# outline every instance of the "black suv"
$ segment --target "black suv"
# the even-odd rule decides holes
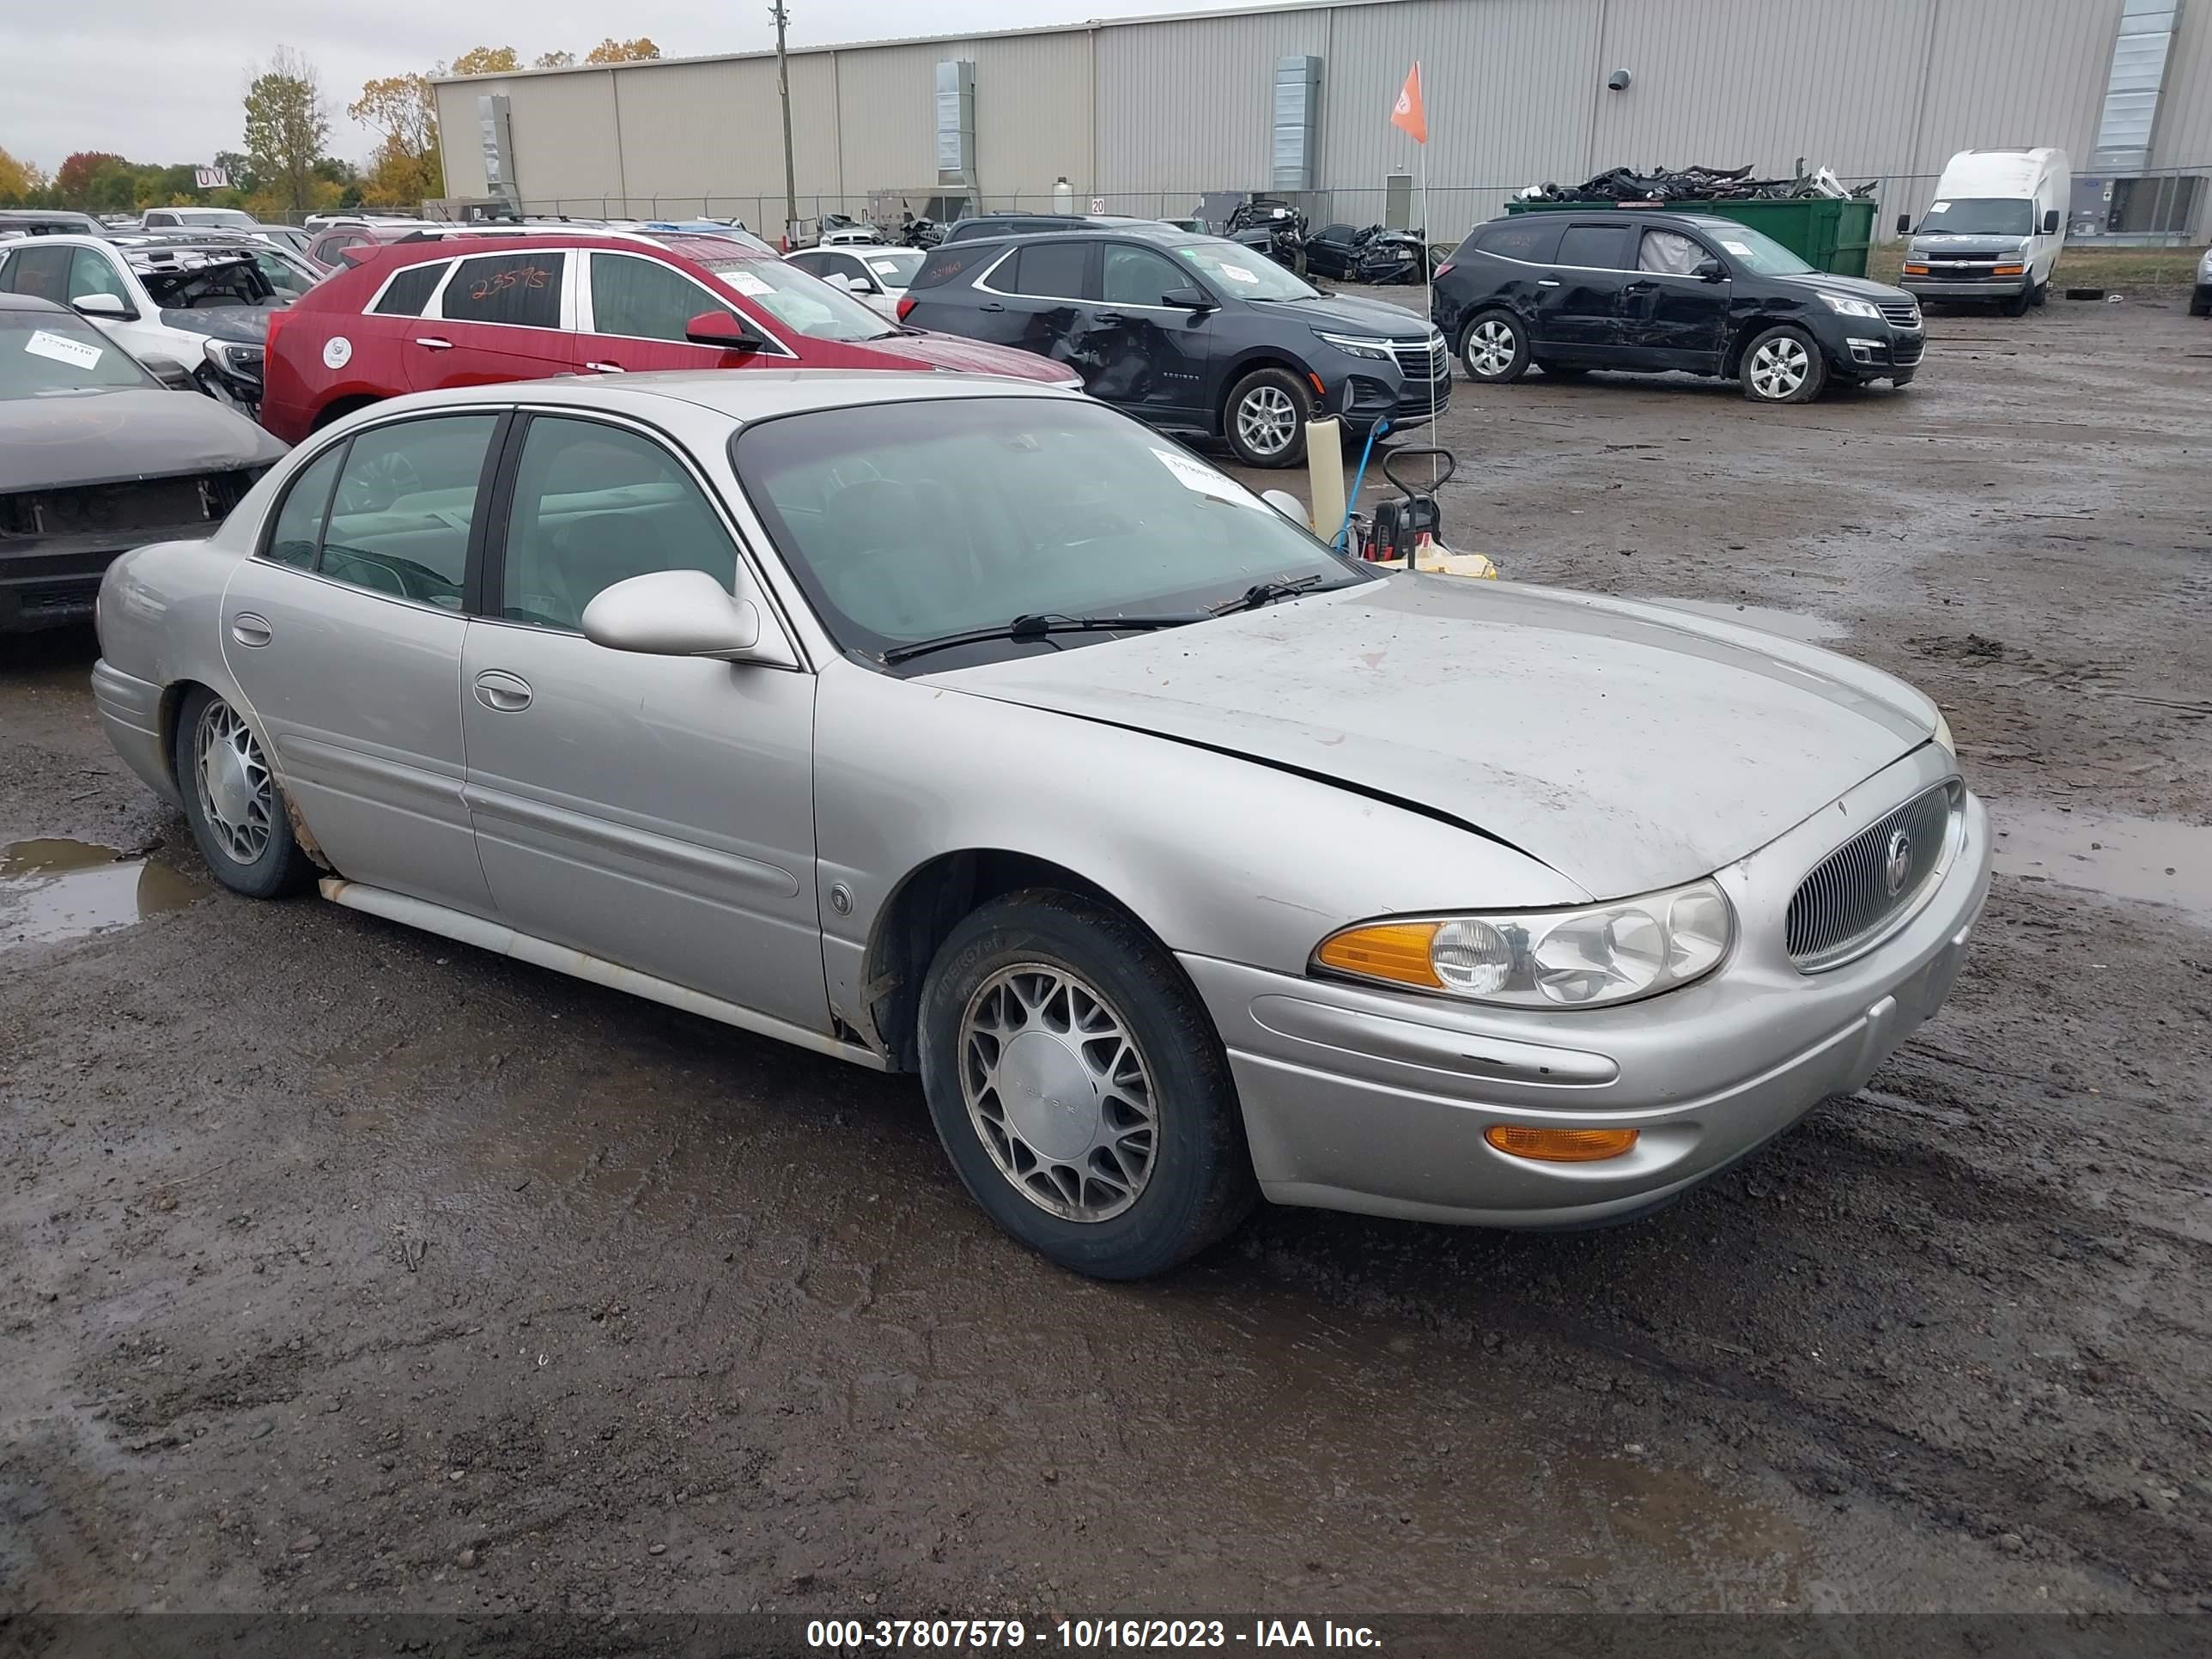
[[[1304,458],[1306,422],[1319,413],[1337,416],[1358,435],[1386,416],[1395,429],[1425,423],[1448,405],[1451,380],[1444,337],[1416,314],[1384,302],[1326,295],[1247,246],[1155,222],[1058,235],[1028,235],[949,243],[931,252],[897,308],[911,325],[1023,348],[1066,363],[1081,375],[1089,393],[1176,434],[1224,438],[1241,460],[1255,466],[1289,466]]]
[[[1094,228],[1115,228],[1158,224],[1162,222],[1115,216],[1090,216],[994,211],[990,214],[959,220],[946,230],[944,240],[948,243],[1013,235],[1024,235]]]
[[[1532,363],[1553,376],[1572,376],[1596,368],[1741,378],[1746,397],[1765,403],[1806,403],[1828,385],[1887,379],[1899,388],[1911,381],[1925,346],[1919,303],[1902,289],[1816,270],[1768,237],[1732,220],[1693,213],[1660,214],[1600,206],[1508,216],[1477,227],[1434,277],[1434,313],[1474,380],[1499,383],[1518,380]]]

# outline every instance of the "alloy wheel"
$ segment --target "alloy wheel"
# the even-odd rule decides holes
[[[1249,392],[1237,408],[1238,433],[1246,447],[1254,454],[1274,455],[1288,448],[1297,435],[1297,410],[1290,396],[1277,386],[1261,385]]]
[[[1811,368],[1810,356],[1802,341],[1785,337],[1765,341],[1754,351],[1747,368],[1747,376],[1755,391],[1763,398],[1776,399],[1785,398],[1802,387]]]
[[[219,848],[236,864],[251,866],[261,859],[270,842],[275,808],[274,779],[253,733],[234,708],[219,699],[210,702],[200,716],[195,737],[195,781],[203,816]]]
[[[1493,318],[1477,324],[1469,335],[1465,356],[1475,374],[1486,378],[1504,374],[1510,366],[1517,354],[1518,343],[1513,330],[1504,321]]]
[[[971,1124],[1000,1174],[1032,1204],[1064,1220],[1095,1224],[1119,1215],[1137,1200],[1150,1180],[1158,1146],[1158,1112],[1151,1073],[1123,1015],[1093,987],[1063,967],[1025,962],[999,970],[978,987],[963,1014],[958,1036],[962,1092]]]

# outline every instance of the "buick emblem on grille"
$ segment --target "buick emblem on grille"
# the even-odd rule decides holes
[[[1909,878],[1911,866],[1911,842],[1908,833],[1901,829],[1893,833],[1888,841],[1883,871],[1886,893],[1893,899],[1901,893]]]

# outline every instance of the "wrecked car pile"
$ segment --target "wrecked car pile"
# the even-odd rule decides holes
[[[1569,203],[1594,202],[1667,202],[1796,198],[1807,197],[1871,197],[1877,186],[1873,181],[1849,190],[1825,167],[1808,174],[1801,162],[1796,175],[1789,179],[1753,179],[1749,167],[1718,169],[1694,166],[1680,171],[1662,167],[1644,175],[1623,166],[1608,169],[1575,186],[1547,182],[1521,191],[1517,200]]]

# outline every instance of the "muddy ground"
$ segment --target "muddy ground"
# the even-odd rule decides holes
[[[182,827],[109,757],[86,691],[88,636],[0,646],[0,1609],[790,1610],[809,1614],[1126,1611],[2188,1609],[2212,1605],[2212,328],[2166,305],[2053,305],[2023,319],[1939,315],[1920,381],[1773,410],[1692,380],[1459,386],[1443,429],[1462,461],[1447,528],[1522,580],[1763,610],[1925,687],[1948,712],[1968,774],[2008,830],[2002,875],[1954,1001],[1856,1097],[1833,1101],[1755,1161],[1644,1224],[1577,1237],[1504,1236],[1276,1209],[1167,1282],[1110,1289],[1061,1274],[997,1236],[965,1200],[933,1141],[916,1089],[314,901],[255,904],[213,891]],[[1449,696],[1474,720],[1511,717],[1511,693],[1471,668]],[[150,859],[65,883],[58,838]]]

